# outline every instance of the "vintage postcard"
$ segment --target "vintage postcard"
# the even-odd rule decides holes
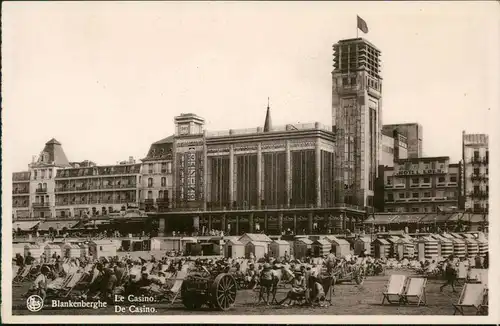
[[[478,323],[499,322],[498,297],[499,204],[498,161],[500,40],[499,2],[6,2],[2,4],[2,322],[155,323],[364,323],[376,320],[382,323]]]

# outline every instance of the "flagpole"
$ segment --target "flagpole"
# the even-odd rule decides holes
[[[357,24],[356,33],[356,38],[359,38],[359,29],[358,22],[358,18],[356,18],[356,26]]]

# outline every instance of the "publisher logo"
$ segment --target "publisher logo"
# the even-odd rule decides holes
[[[27,306],[28,310],[32,312],[36,312],[40,311],[43,307],[43,300],[40,296],[36,295],[31,295],[27,300]]]

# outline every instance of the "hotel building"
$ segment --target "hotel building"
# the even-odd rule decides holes
[[[17,172],[13,173],[12,180],[12,202],[13,210],[12,214],[14,219],[21,218],[30,218],[30,180],[31,180],[29,171],[24,171],[22,172]]]
[[[463,155],[462,153],[463,172],[461,176],[462,194],[464,201],[462,207],[465,210],[479,213],[488,212],[489,206],[488,202],[489,196],[489,160],[488,135],[484,134],[466,134],[464,130],[462,137]]]
[[[384,167],[384,202],[383,207],[377,207],[386,212],[421,212],[426,213],[443,211],[453,209],[458,210],[460,165],[456,164],[450,163],[449,157],[426,157],[422,158],[415,158],[395,160],[394,167]]]
[[[137,164],[132,160],[118,165],[102,166],[96,166],[93,164],[85,164],[70,168],[58,169],[55,180],[55,191],[56,203],[55,216],[59,218],[92,216],[105,215],[115,212],[124,211],[129,204],[136,205],[138,196],[138,187],[140,175],[140,164]]]
[[[333,131],[337,137],[335,155],[335,188],[336,202],[365,206],[373,206],[375,183],[381,158],[380,156],[382,121],[382,78],[380,74],[381,64],[380,58],[381,52],[373,44],[362,38],[342,40],[333,46],[334,54],[334,69],[332,73],[332,119]]]

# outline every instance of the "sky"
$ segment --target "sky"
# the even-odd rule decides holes
[[[60,141],[70,161],[91,160],[99,164],[113,164],[132,156],[139,160],[145,156],[151,143],[174,133],[174,116],[190,112],[206,118],[206,130],[223,130],[263,126],[269,96],[273,124],[317,122],[331,125],[331,99],[332,45],[342,39],[356,37],[356,14],[367,22],[369,34],[358,33],[382,50],[383,102],[383,124],[418,122],[423,126],[423,151],[426,156],[450,156],[455,163],[460,159],[462,130],[472,133],[489,133],[498,113],[499,31],[497,2],[461,2],[184,2],[113,2],[33,2],[2,3],[2,81],[3,161],[13,171],[27,170],[33,155],[38,155],[48,140],[55,138]]]

